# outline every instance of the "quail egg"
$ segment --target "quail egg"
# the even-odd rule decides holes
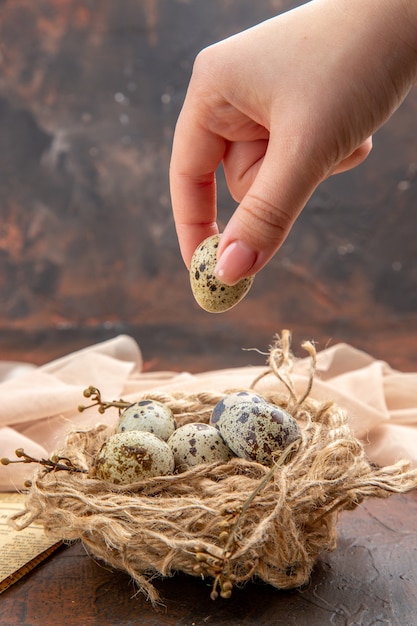
[[[218,429],[213,426],[203,423],[190,423],[178,428],[171,436],[167,442],[173,453],[177,469],[181,471],[196,465],[221,461],[226,462],[230,460],[234,455],[224,442]]]
[[[217,313],[226,311],[230,309],[240,302],[249,290],[254,280],[254,276],[244,278],[234,285],[230,286],[222,282],[214,275],[214,271],[217,260],[217,250],[220,238],[220,235],[213,235],[204,240],[196,249],[193,255],[190,266],[190,282],[193,295],[200,307],[209,312]]]
[[[242,391],[228,395],[216,404],[212,412],[210,423],[217,428],[228,446],[237,456],[267,465],[271,464],[273,452],[284,450],[288,445],[300,438],[300,431],[296,420],[283,409],[276,405],[269,403],[259,395],[246,391]]]
[[[150,432],[156,435],[165,441],[171,436],[175,429],[175,420],[171,409],[166,405],[158,401],[145,399],[137,402],[126,408],[121,415],[119,421],[117,428],[117,432],[123,432],[137,430]]]
[[[114,434],[105,441],[97,454],[95,462],[95,474],[97,478],[117,484],[128,484],[146,478],[171,474],[174,470],[174,456],[168,444],[152,433],[141,431],[127,431]]]

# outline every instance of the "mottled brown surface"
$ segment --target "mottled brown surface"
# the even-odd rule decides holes
[[[375,136],[373,153],[360,169],[326,181],[313,197],[281,251],[258,277],[247,298],[231,311],[217,316],[202,312],[192,298],[187,273],[181,261],[174,232],[167,181],[171,139],[196,52],[205,45],[296,4],[293,0],[269,0],[258,4],[248,0],[125,0],[121,3],[110,0],[3,0],[0,5],[0,357],[42,362],[74,348],[123,332],[131,333],[141,344],[149,367],[199,370],[206,363],[213,367],[248,363],[247,347],[266,349],[274,333],[285,327],[299,332],[299,338],[317,339],[320,348],[339,341],[348,341],[402,368],[416,368],[417,289],[415,211],[417,196],[417,91],[413,91],[389,123]],[[224,223],[234,207],[220,176],[219,191],[220,221]],[[182,346],[181,363],[175,351],[179,340]],[[380,342],[389,335],[389,350]]]
[[[349,624],[361,626],[415,626],[417,610],[416,586],[417,582],[417,535],[416,531],[417,497],[416,493],[405,496],[393,496],[389,499],[368,501],[355,511],[343,513],[340,519],[338,546],[334,552],[324,555],[317,564],[309,584],[301,590],[279,591],[267,585],[254,583],[234,592],[230,600],[210,600],[210,584],[206,581],[181,575],[155,583],[164,599],[164,604],[157,613],[141,595],[135,596],[135,589],[125,574],[110,571],[93,561],[78,544],[63,549],[0,597],[0,623],[4,626],[108,626],[141,624],[145,626],[253,626],[313,626],[324,625],[345,626]]]

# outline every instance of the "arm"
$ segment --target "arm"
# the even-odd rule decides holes
[[[417,0],[314,0],[203,50],[197,57],[186,98],[175,131],[170,172],[172,202],[178,237],[184,260],[188,266],[195,247],[206,237],[217,232],[216,215],[215,170],[223,162],[228,187],[234,199],[240,203],[225,229],[219,247],[216,274],[226,283],[233,284],[242,277],[258,272],[280,247],[295,220],[318,185],[330,175],[352,168],[364,160],[371,149],[371,136],[390,116],[404,99],[417,77]]]

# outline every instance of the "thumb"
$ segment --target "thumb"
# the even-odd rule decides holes
[[[296,219],[317,186],[326,175],[328,167],[320,171],[315,160],[302,155],[294,146],[273,146],[270,140],[263,162],[253,183],[225,228],[219,244],[215,274],[224,283],[233,285],[242,278],[256,273],[267,263],[283,243]]]

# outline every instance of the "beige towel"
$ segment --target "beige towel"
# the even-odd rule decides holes
[[[37,458],[46,457],[62,445],[68,432],[75,428],[93,426],[99,423],[113,424],[117,418],[117,409],[112,409],[101,415],[94,409],[79,413],[77,409],[79,404],[88,403],[83,397],[83,390],[90,385],[98,386],[104,399],[121,398],[134,401],[137,395],[150,390],[191,392],[207,390],[222,391],[232,388],[249,386],[258,374],[265,370],[264,366],[225,369],[196,374],[173,372],[143,373],[140,348],[130,336],[122,335],[113,339],[67,355],[41,367],[11,362],[0,363],[0,457],[14,458],[14,450],[20,447]],[[417,467],[417,373],[403,373],[392,369],[388,364],[346,344],[339,344],[318,353],[316,376],[310,396],[319,400],[332,400],[348,411],[351,427],[357,437],[365,443],[368,457],[377,464],[388,465],[402,458],[408,459]],[[0,466],[0,491],[9,491],[21,488],[25,479],[33,473],[33,465],[17,465]],[[301,394],[306,387],[310,366],[309,359],[300,359],[294,365],[293,378],[296,389]],[[262,379],[257,386],[257,392],[279,388],[277,379],[271,375]]]

